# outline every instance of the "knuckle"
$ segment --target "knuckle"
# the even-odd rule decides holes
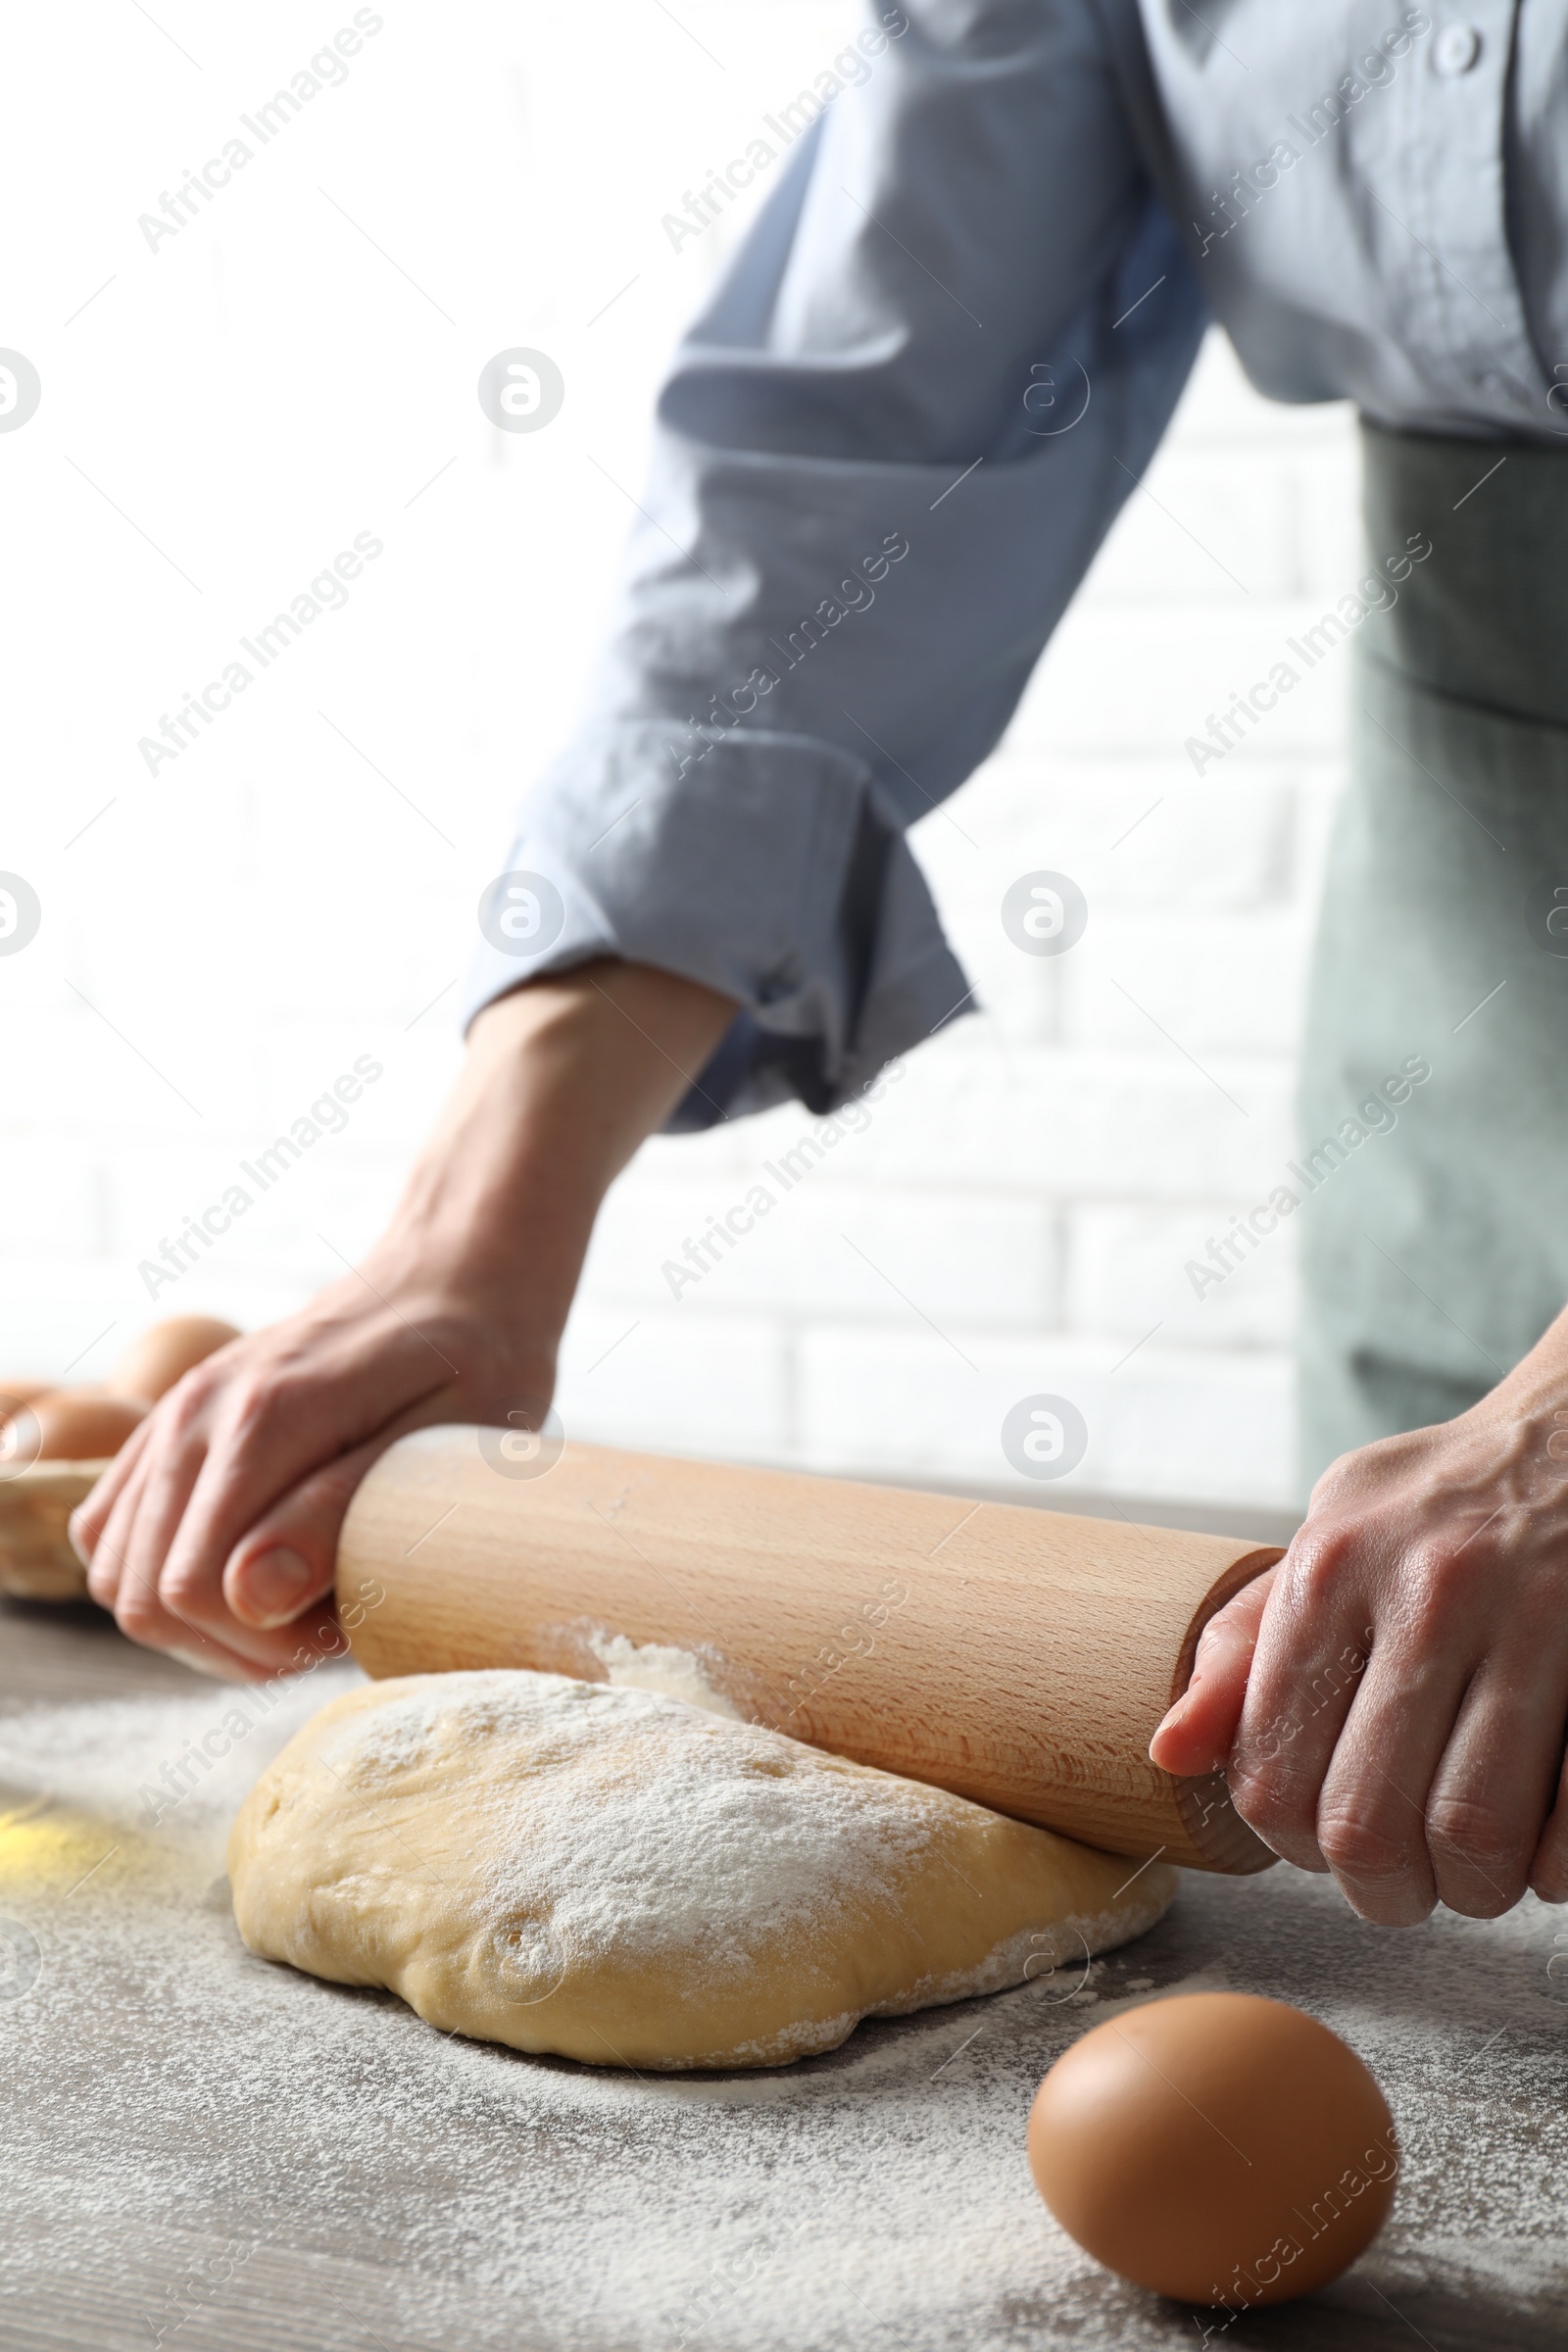
[[[1362,1497],[1396,1472],[1408,1457],[1408,1439],[1401,1434],[1377,1440],[1337,1456],[1322,1473],[1310,1493],[1309,1511],[1343,1507]]]
[[[100,1549],[90,1557],[86,1571],[86,1579],[89,1595],[101,1606],[112,1608],[121,1580],[121,1563],[106,1550]]]
[[[1353,1534],[1346,1524],[1332,1524],[1299,1537],[1288,1556],[1285,1570],[1287,1596],[1297,1609],[1311,1613],[1334,1599],[1350,1568],[1356,1547]]]
[[[122,1632],[134,1641],[142,1642],[156,1631],[162,1620],[155,1587],[141,1576],[129,1575],[122,1578],[115,1600],[115,1618]]]
[[[250,1366],[232,1376],[224,1386],[223,1414],[229,1436],[242,1444],[268,1425],[292,1414],[303,1404],[306,1383],[299,1373],[276,1362]]]
[[[1531,1849],[1518,1828],[1491,1804],[1470,1797],[1443,1795],[1434,1800],[1427,1811],[1427,1840],[1436,1860],[1498,1879],[1510,1886],[1522,1884]]]
[[[1426,1540],[1416,1544],[1405,1556],[1400,1570],[1402,1612],[1412,1630],[1423,1630],[1434,1622],[1446,1619],[1485,1566],[1486,1555],[1479,1545],[1471,1544],[1463,1557],[1458,1547],[1436,1540]]]
[[[207,1410],[213,1387],[212,1377],[200,1366],[185,1376],[160,1399],[155,1409],[157,1433],[177,1439],[186,1438],[199,1426]]]
[[[233,1375],[225,1384],[223,1400],[226,1413],[231,1422],[242,1425],[255,1421],[265,1414],[274,1392],[274,1376],[262,1366],[250,1365]]]
[[[1356,1471],[1357,1455],[1353,1452],[1347,1452],[1335,1458],[1320,1475],[1312,1488],[1308,1500],[1308,1510],[1313,1513],[1332,1507],[1358,1484]]]
[[[1227,1777],[1233,1804],[1245,1822],[1260,1836],[1279,1835],[1309,1826],[1309,1816],[1298,1792],[1295,1776],[1270,1757],[1235,1761]]]
[[[1305,1786],[1310,1769],[1308,1753],[1299,1743],[1310,1717],[1295,1685],[1285,1684],[1263,1703],[1259,1694],[1250,1692],[1230,1766],[1233,1784],[1242,1785],[1259,1805],[1294,1802]]]
[[[1411,1863],[1411,1843],[1375,1817],[1362,1813],[1324,1809],[1317,1824],[1317,1842],[1325,1859],[1336,1873],[1362,1884],[1379,1885],[1396,1881],[1406,1875]]]
[[[204,1583],[190,1570],[166,1570],[160,1583],[159,1596],[164,1612],[181,1622],[190,1622],[204,1593]]]
[[[1415,1592],[1441,1591],[1460,1573],[1456,1548],[1432,1536],[1427,1536],[1412,1544],[1405,1552],[1402,1565],[1404,1580]]]

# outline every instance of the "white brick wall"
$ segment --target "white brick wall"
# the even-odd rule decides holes
[[[445,33],[392,12],[350,74],[175,240],[150,255],[135,220],[336,25],[296,0],[241,25],[172,0],[158,14],[202,72],[137,13],[91,0],[73,22],[19,26],[23,79],[71,85],[81,119],[74,170],[61,174],[42,109],[15,127],[17,178],[53,191],[33,244],[11,269],[4,333],[44,374],[38,417],[0,445],[9,520],[0,612],[12,657],[0,857],[43,895],[46,926],[24,956],[0,959],[0,1367],[94,1375],[149,1310],[136,1264],[362,1054],[385,1064],[343,1134],[326,1138],[165,1298],[258,1320],[286,1311],[370,1239],[457,1061],[449,1007],[514,788],[567,733],[642,463],[642,420],[664,348],[739,229],[733,219],[673,256],[659,217],[836,51],[850,13],[838,0],[689,0],[680,22],[622,0],[597,13],[591,80],[570,14],[473,2]],[[985,1008],[919,1051],[871,1114],[727,1256],[674,1296],[662,1267],[813,1124],[799,1107],[700,1139],[655,1141],[612,1193],[566,1343],[562,1414],[583,1436],[1031,1493],[1001,1454],[1001,1416],[1021,1396],[1066,1393],[1089,1422],[1089,1453],[1059,1491],[1262,1508],[1290,1498],[1290,1230],[1200,1303],[1182,1266],[1269,1186],[1290,1149],[1294,1054],[1326,820],[1340,773],[1346,663],[1325,663],[1247,745],[1198,781],[1181,744],[1355,575],[1354,462],[1347,414],[1265,406],[1212,340],[1146,488],[1133,496],[999,752],[915,844]],[[150,778],[135,742],[363,529],[386,544],[353,591],[191,750]],[[485,425],[471,387],[495,348],[532,341],[559,358],[569,403],[547,435],[509,439]],[[1018,955],[998,919],[1006,885],[1039,865],[1071,872],[1092,908],[1082,945],[1057,961]]]

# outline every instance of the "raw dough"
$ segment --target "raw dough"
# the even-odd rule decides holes
[[[422,1676],[377,1683],[334,1699],[298,1733],[250,1792],[229,1836],[228,1864],[239,1930],[251,1949],[334,1982],[390,1986],[436,2028],[600,2064],[661,2069],[770,2066],[837,2046],[865,2014],[898,2014],[1020,1983],[1134,1937],[1160,1917],[1176,1890],[1176,1870],[1102,1854],[934,1788],[844,1760],[759,1726],[724,1720],[649,1691],[509,1670]]]

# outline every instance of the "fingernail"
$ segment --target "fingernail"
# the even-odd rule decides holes
[[[315,1571],[302,1555],[288,1546],[275,1546],[261,1553],[246,1564],[239,1577],[240,1591],[254,1624],[261,1630],[270,1630],[288,1623],[298,1614],[315,1580]]]
[[[1183,1694],[1167,1711],[1156,1728],[1153,1738],[1157,1739],[1167,1729],[1178,1723],[1184,1714],[1187,1703],[1187,1694]]]
[[[67,1523],[68,1540],[79,1563],[84,1570],[90,1569],[92,1561],[91,1551],[85,1546],[78,1533],[77,1522],[80,1515],[79,1510],[71,1515]]]

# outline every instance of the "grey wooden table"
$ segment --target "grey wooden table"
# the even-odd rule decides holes
[[[225,1694],[124,1643],[96,1610],[0,1607],[0,2075],[5,2086],[0,2157],[0,2345],[98,2352],[318,2352],[708,2346],[795,2352],[1198,2345],[1214,2319],[1142,2296],[1099,2272],[1048,2223],[1021,2165],[1021,2127],[1034,2084],[1058,2051],[1115,2001],[1199,1982],[1268,1990],[1322,2014],[1369,2056],[1394,2103],[1406,2162],[1394,2221],[1366,2261],[1321,2299],[1239,2319],[1208,2340],[1238,2347],[1529,2352],[1568,2341],[1568,1988],[1547,1971],[1568,1917],[1529,1904],[1499,1923],[1440,1920],[1402,1935],[1356,1923],[1327,1886],[1281,1869],[1246,1884],[1191,1878],[1168,1920],[1075,1991],[1036,1988],[860,2030],[840,2052],[778,2075],[647,2081],[443,2039],[388,1996],[320,1985],[247,1955],[234,1936],[220,1868],[223,1822],[266,1751],[325,1693],[324,1678],[290,1700],[228,1774],[150,1828],[144,1788],[222,1712]]]

